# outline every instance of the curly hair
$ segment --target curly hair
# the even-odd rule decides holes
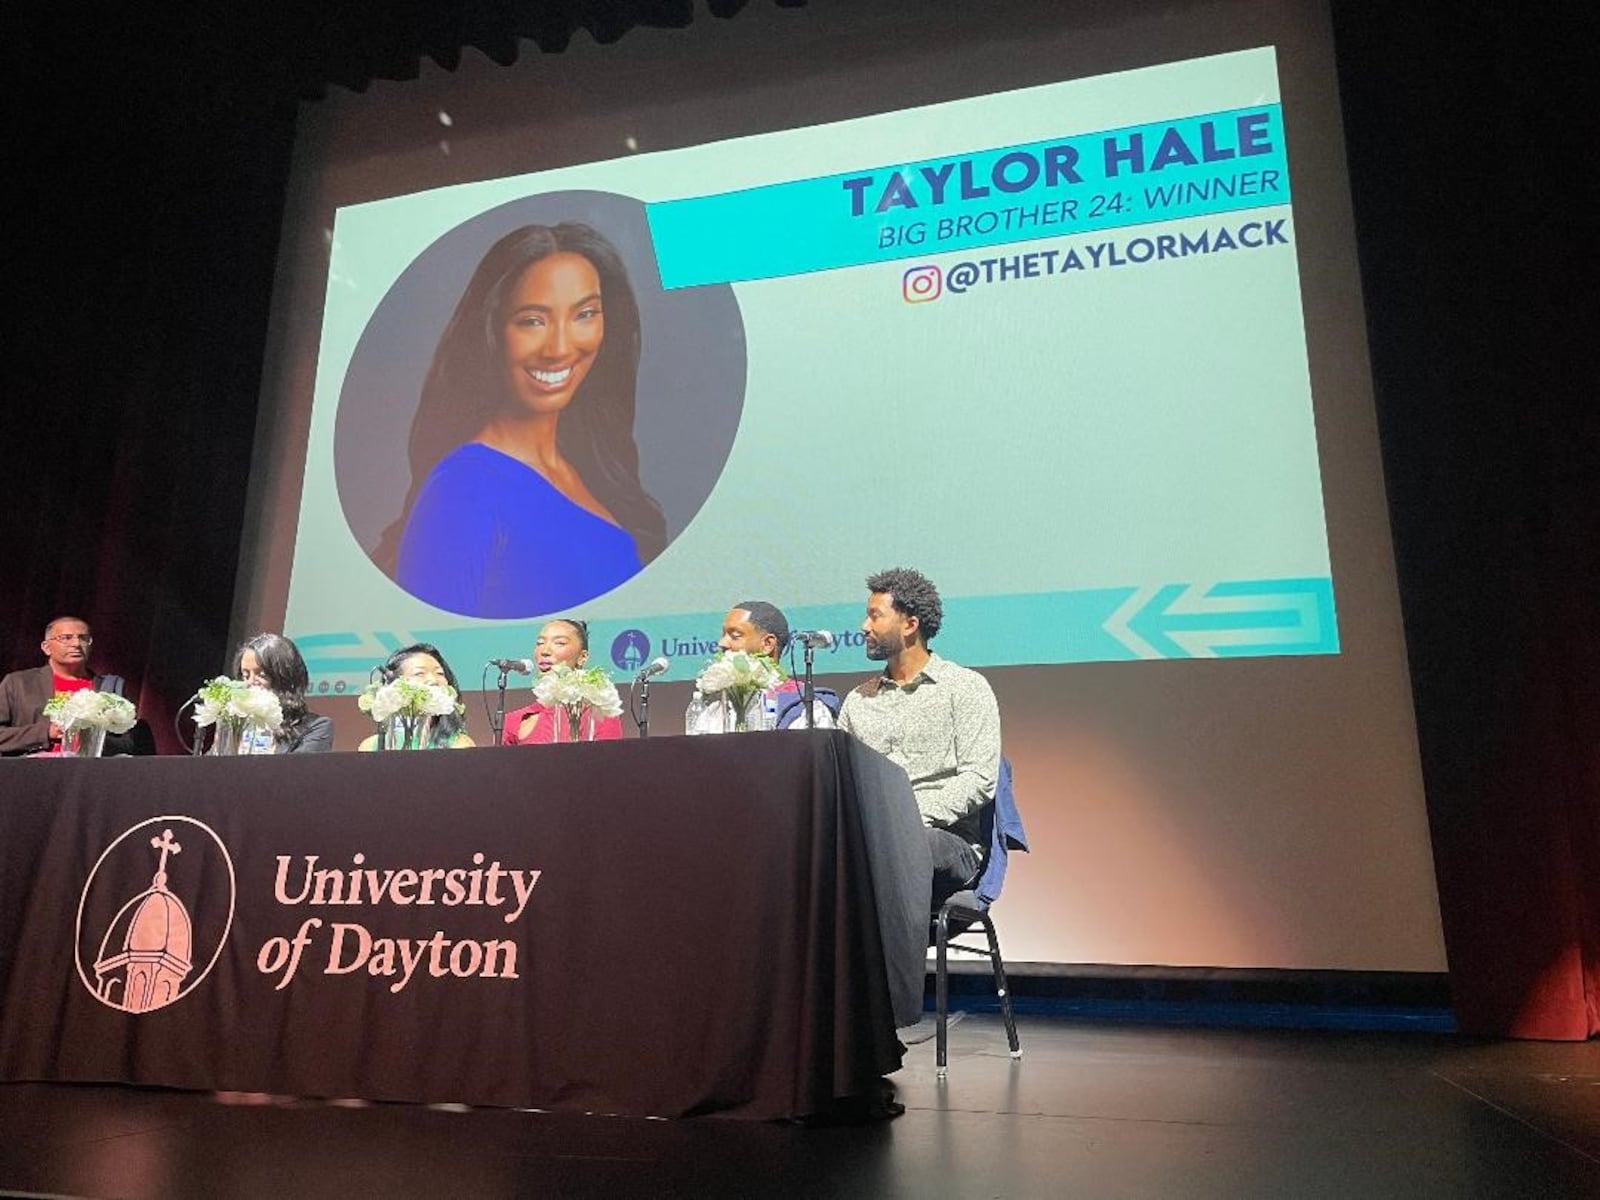
[[[867,578],[866,583],[869,592],[889,595],[894,609],[904,615],[917,618],[920,640],[925,644],[936,636],[942,624],[942,604],[936,587],[925,575],[913,569],[896,567],[876,573]]]

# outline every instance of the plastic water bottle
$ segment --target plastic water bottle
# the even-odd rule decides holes
[[[696,735],[702,733],[701,723],[706,707],[704,698],[700,690],[695,689],[685,714],[685,734],[690,735]]]
[[[767,730],[773,730],[777,728],[778,699],[775,690],[768,690],[763,695],[763,722],[762,729]]]

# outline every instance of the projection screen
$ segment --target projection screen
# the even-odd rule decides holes
[[[655,654],[672,661],[654,696],[657,734],[671,726],[731,604],[757,596],[780,604],[793,626],[835,630],[837,645],[817,658],[823,683],[843,691],[870,671],[858,629],[869,571],[912,564],[940,585],[946,623],[933,648],[991,678],[1034,849],[1014,867],[1003,906],[1008,958],[1028,962],[1441,971],[1444,965],[1376,437],[1327,17],[1318,4],[1263,2],[1098,6],[815,3],[627,37],[499,67],[480,59],[304,105],[284,229],[236,632],[281,627],[306,652],[318,700],[350,747],[370,728],[349,700],[388,651],[417,639],[437,643],[470,688],[491,658],[526,654],[544,617],[576,613],[589,621],[594,658],[623,680]],[[592,471],[638,469],[601,517],[550,500],[546,483],[496,444],[497,411],[567,399],[609,413]],[[566,291],[546,280],[511,299],[490,287],[497,262],[528,239],[583,246],[610,265]]]

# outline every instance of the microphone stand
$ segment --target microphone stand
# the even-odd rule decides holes
[[[497,682],[497,708],[491,719],[492,744],[497,745],[501,744],[505,721],[505,699],[509,673],[503,666],[499,671]]]
[[[191,756],[199,756],[203,753],[204,737],[204,728],[195,722],[191,739],[184,739],[181,728],[181,721],[185,712],[190,710],[198,701],[199,697],[198,693],[184,702],[174,715],[173,729],[180,742],[188,740],[190,744],[189,752]]]
[[[804,670],[803,711],[807,729],[815,730],[814,715],[814,682],[813,678],[814,656],[814,647],[808,639],[804,647]]]
[[[639,713],[636,721],[641,739],[647,739],[649,735],[649,712],[650,680],[648,676],[638,681],[639,691]]]

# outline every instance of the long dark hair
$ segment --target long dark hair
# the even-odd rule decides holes
[[[571,222],[553,226],[527,225],[504,236],[491,247],[472,276],[436,348],[412,426],[409,445],[411,483],[400,515],[385,531],[374,557],[381,568],[393,575],[406,523],[421,487],[439,461],[475,436],[511,400],[503,364],[503,333],[511,291],[529,266],[556,253],[574,253],[590,261],[599,277],[606,333],[593,365],[557,424],[557,447],[595,496],[633,538],[641,562],[649,563],[667,544],[663,511],[641,484],[634,426],[641,337],[638,305],[621,257],[609,241],[586,224]]]
[[[398,678],[406,660],[421,653],[431,656],[440,664],[447,683],[459,695],[460,689],[455,676],[447,661],[437,647],[429,643],[414,643],[394,651],[379,669],[386,684]],[[464,717],[454,711],[434,719],[429,744],[434,747],[449,747],[466,728]],[[385,749],[388,726],[383,725],[378,730],[378,746]]]
[[[308,667],[293,641],[276,633],[262,632],[248,638],[237,647],[232,657],[229,674],[236,679],[241,676],[243,654],[248,650],[254,652],[261,670],[280,703],[282,714],[282,728],[286,737],[291,739],[301,733],[308,714],[305,694],[310,685]]]

